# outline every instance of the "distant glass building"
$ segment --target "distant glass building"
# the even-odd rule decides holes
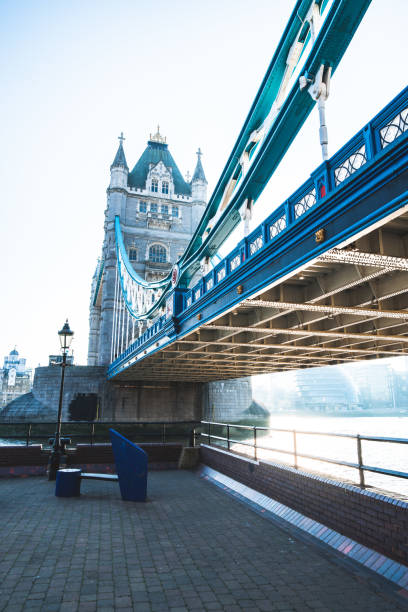
[[[3,407],[11,401],[20,396],[30,391],[32,384],[32,370],[26,367],[26,359],[19,357],[18,351],[14,348],[8,355],[4,357],[4,361],[3,368],[0,369],[0,383],[1,407]]]
[[[365,361],[319,368],[312,368],[277,374],[267,375],[255,384],[255,399],[267,409],[273,412],[301,412],[328,414],[349,412],[373,414],[408,414],[408,357],[397,357],[399,358],[381,359],[373,361]]]
[[[338,367],[332,367],[316,368],[304,370],[299,370],[295,372],[295,404],[294,408],[301,411],[323,413],[344,412],[353,409],[357,407],[358,400],[355,387],[351,383],[350,378]]]
[[[398,358],[398,369],[394,367],[395,361],[391,359],[378,360],[367,363],[358,363],[348,367],[348,374],[352,379],[355,386],[358,397],[359,406],[362,410],[387,411],[391,410],[396,412],[408,410],[408,360],[405,358]]]

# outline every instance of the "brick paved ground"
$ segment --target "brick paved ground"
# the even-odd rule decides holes
[[[297,539],[212,485],[187,472],[152,472],[149,477],[149,502],[142,504],[121,501],[117,483],[84,481],[81,498],[63,499],[54,497],[54,485],[41,477],[0,480],[0,517],[1,523],[0,556],[0,610],[21,610],[67,611],[108,610],[166,611],[203,610],[247,611],[269,610],[367,611],[371,612],[407,609],[402,599],[400,604],[380,581],[368,579],[344,567],[325,551]]]

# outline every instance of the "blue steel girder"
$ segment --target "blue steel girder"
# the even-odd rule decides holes
[[[134,319],[139,321],[148,318],[156,312],[158,308],[164,301],[165,295],[163,291],[168,283],[167,279],[151,282],[146,281],[136,273],[129,259],[121,231],[120,222],[120,218],[117,214],[115,217],[115,239],[116,249],[117,271],[119,279],[122,296],[127,309]],[[141,307],[141,298],[145,302]]]
[[[126,371],[130,366],[137,367],[145,359],[234,308],[238,304],[289,277],[334,247],[342,246],[408,210],[408,87],[366,126],[328,161],[322,164],[304,185],[243,241],[202,281],[190,291],[175,289],[167,316],[162,317],[111,364],[107,375],[111,378]],[[296,216],[299,204],[314,191],[315,200],[310,207]],[[275,234],[276,221],[285,217],[285,225]],[[354,168],[353,164],[365,153],[361,167]],[[318,193],[323,184],[326,195]],[[238,264],[233,267],[234,259]]]
[[[297,2],[246,120],[231,154],[212,195],[202,218],[180,262],[181,273],[185,286],[198,267],[200,259],[215,253],[240,220],[239,210],[246,198],[257,200],[314,106],[315,102],[306,89],[302,90],[296,81],[283,103],[269,132],[261,144],[256,157],[218,221],[206,239],[204,234],[210,220],[216,214],[226,187],[237,168],[237,164],[247,145],[251,133],[258,128],[266,118],[276,98],[283,75],[289,50],[299,34],[299,22],[304,20],[311,3],[307,1]],[[369,0],[334,0],[329,12],[319,32],[316,40],[301,70],[301,74],[313,79],[321,65],[330,66],[334,73],[371,1]]]
[[[330,67],[333,75],[371,1],[372,0],[332,0],[331,4],[326,0],[297,0],[296,4],[232,151],[199,224],[184,254],[178,263],[179,268],[178,287],[186,287],[200,265],[202,258],[213,255],[240,221],[239,210],[247,198],[256,201],[260,195],[315,104],[307,89],[301,90],[297,79],[287,95],[281,98],[283,81],[295,71],[300,62],[304,61],[300,74],[312,82],[322,65]],[[117,251],[128,277],[133,279],[134,283],[148,289],[161,288],[162,294],[146,312],[136,313],[126,298],[126,305],[131,315],[137,319],[151,318],[163,306],[172,288],[171,277],[156,283],[147,283],[136,275],[121,242],[120,223],[116,220]],[[226,188],[240,168],[240,159],[248,147],[251,134],[262,127],[279,97],[277,112],[270,128],[265,127],[266,133],[258,144],[248,171],[233,191],[232,196],[220,213]],[[327,13],[307,57],[302,56],[311,33],[307,20],[313,4],[317,5],[321,14],[327,6]],[[288,68],[287,62],[291,50],[298,40],[304,46],[295,66]],[[214,223],[209,235],[205,235],[212,218]],[[121,283],[123,292],[123,273]]]

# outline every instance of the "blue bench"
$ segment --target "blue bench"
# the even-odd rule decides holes
[[[143,449],[136,445],[114,430],[110,429],[110,435],[115,462],[117,474],[113,475],[108,474],[86,473],[82,473],[80,469],[66,469],[58,470],[56,481],[55,495],[59,497],[71,497],[80,495],[80,486],[83,479],[93,480],[118,481],[122,499],[125,501],[145,501],[147,493],[147,483],[148,461],[147,455]]]

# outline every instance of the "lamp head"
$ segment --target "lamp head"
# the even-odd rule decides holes
[[[74,333],[70,328],[69,326],[68,319],[67,319],[63,327],[58,333],[60,341],[61,347],[61,348],[64,352],[68,351],[69,348],[71,344]]]

